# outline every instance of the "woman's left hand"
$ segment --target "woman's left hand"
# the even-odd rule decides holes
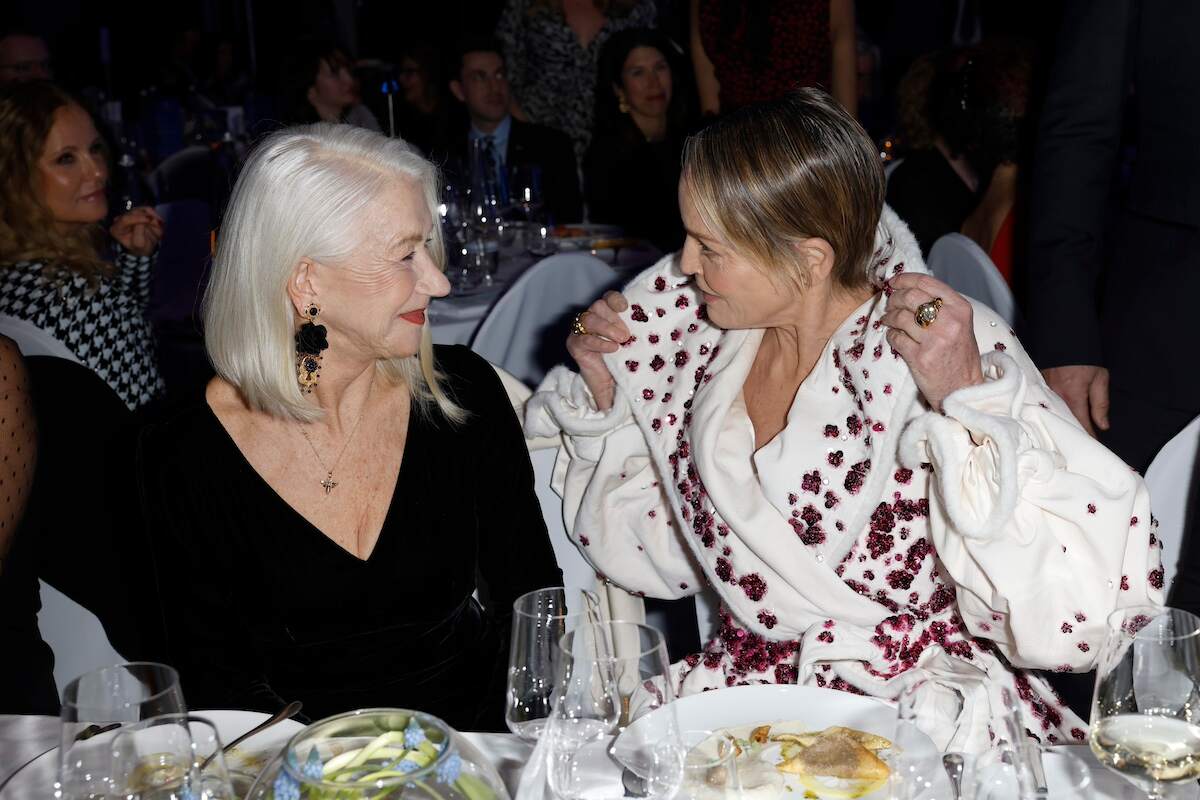
[[[887,311],[881,319],[889,328],[886,336],[889,344],[907,363],[919,389],[932,408],[940,412],[944,398],[956,390],[983,382],[981,359],[974,333],[972,306],[966,299],[947,285],[927,274],[901,274],[890,282],[891,291]],[[927,327],[921,327],[916,320],[917,308],[940,297],[942,303],[934,321]]]
[[[152,255],[162,238],[164,225],[162,218],[150,207],[137,207],[117,217],[110,230],[111,235],[128,251],[138,256]]]

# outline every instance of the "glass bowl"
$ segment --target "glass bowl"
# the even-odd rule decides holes
[[[294,736],[280,754],[263,771],[245,798],[249,800],[352,800],[363,798],[395,800],[511,800],[497,772],[472,744],[438,718],[421,712],[401,709],[363,709],[316,722]]]

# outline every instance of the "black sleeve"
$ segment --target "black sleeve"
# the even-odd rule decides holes
[[[1040,367],[1104,364],[1097,304],[1103,229],[1120,137],[1123,101],[1126,93],[1129,32],[1134,15],[1133,0],[1071,0],[1065,6],[1056,57],[1040,122],[1033,178],[1033,205],[1030,222],[1029,297],[1028,307],[1029,339]]]
[[[438,364],[451,378],[456,399],[471,413],[465,433],[473,441],[472,451],[477,454],[475,490],[478,515],[477,572],[484,586],[480,588],[497,638],[494,660],[483,679],[489,681],[484,696],[497,699],[482,709],[474,725],[480,730],[503,730],[503,700],[506,690],[513,601],[522,595],[539,588],[562,585],[562,575],[556,562],[534,487],[533,472],[522,431],[502,384],[490,364],[464,346],[438,348]]]
[[[452,390],[471,415],[462,434],[471,438],[470,451],[477,455],[475,490],[479,518],[478,571],[487,588],[488,614],[499,622],[506,622],[515,599],[526,592],[546,586],[561,585],[562,577],[553,553],[534,486],[533,472],[522,430],[500,380],[489,363],[466,347],[438,348],[438,365],[451,376]]]
[[[136,470],[148,539],[151,547],[162,616],[165,656],[178,671],[189,708],[232,708],[274,713],[287,704],[267,683],[264,657],[243,619],[251,610],[240,607],[233,597],[236,581],[254,579],[239,568],[236,546],[226,538],[219,520],[212,520],[203,504],[204,486],[200,477],[208,467],[203,460],[203,447],[189,446],[187,434],[171,423],[145,427],[137,441]],[[196,456],[197,460],[185,465],[182,460]],[[197,524],[197,520],[207,520],[210,524]]]

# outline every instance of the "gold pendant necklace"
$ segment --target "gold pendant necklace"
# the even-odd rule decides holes
[[[327,466],[312,441],[307,430],[301,427],[301,432],[317,460],[326,472],[326,476],[320,483],[327,497],[340,483],[333,480],[334,472],[365,415],[373,386],[373,382],[364,401],[363,409],[342,446],[332,466]]]

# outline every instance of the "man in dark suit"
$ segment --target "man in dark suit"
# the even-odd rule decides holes
[[[1136,470],[1144,473],[1157,451],[1200,412],[1200,368],[1193,354],[1200,280],[1200,54],[1193,37],[1200,26],[1200,4],[1125,0],[1072,0],[1066,3],[1059,44],[1042,115],[1034,169],[1027,336],[1049,385],[1064,398],[1080,423]],[[1185,535],[1180,569],[1169,600],[1171,604],[1200,612],[1200,537]],[[1117,176],[1122,127],[1127,113],[1134,122],[1136,156],[1122,203],[1119,198]]]
[[[481,141],[495,170],[494,179],[499,186],[505,187],[514,168],[528,168],[540,175],[540,185],[546,210],[555,224],[582,221],[582,205],[576,161],[570,140],[565,134],[546,127],[517,120],[510,115],[511,97],[502,53],[498,44],[487,38],[474,38],[459,43],[457,63],[451,71],[450,89],[453,95],[464,104],[469,120],[468,128],[446,144],[447,170],[453,172],[456,165],[465,163],[473,141]]]

